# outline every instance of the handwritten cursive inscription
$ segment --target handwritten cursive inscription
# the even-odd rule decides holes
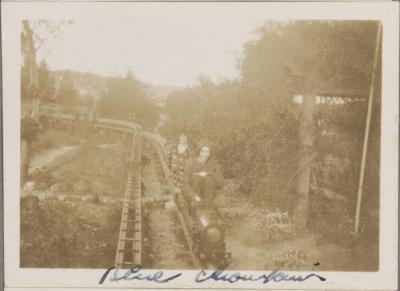
[[[290,274],[277,270],[277,269],[261,275],[245,274],[238,272],[227,272],[226,269],[228,264],[209,273],[204,270],[199,271],[194,279],[195,283],[202,283],[208,281],[219,281],[231,283],[235,283],[239,281],[247,281],[254,282],[258,281],[264,284],[271,282],[291,281],[296,282],[302,282],[314,277],[322,281],[326,281],[326,278],[314,273],[311,273],[303,276]],[[112,267],[106,270],[99,281],[99,284],[103,284],[108,277],[110,282],[122,281],[120,280],[129,281],[135,280],[142,281],[148,281],[158,283],[166,283],[180,277],[183,273],[177,273],[169,276],[165,275],[163,271],[158,271],[146,274],[141,271],[141,266],[136,265],[132,267],[122,275],[119,274],[119,269]]]
[[[326,278],[314,273],[311,273],[305,276],[293,275],[288,274],[284,272],[278,270],[274,270],[269,273],[264,274],[256,276],[252,274],[244,274],[237,272],[229,273],[225,271],[227,266],[217,269],[210,274],[203,270],[198,273],[195,278],[195,282],[202,283],[210,280],[217,281],[221,281],[231,283],[235,283],[239,281],[259,281],[265,284],[272,281],[272,282],[289,281],[302,282],[307,280],[312,277],[316,277],[321,281],[326,281]]]
[[[135,265],[132,267],[121,276],[118,273],[118,269],[114,267],[107,269],[99,281],[99,285],[104,283],[108,276],[110,281],[118,281],[122,280],[129,281],[135,280],[144,281],[148,281],[158,283],[166,283],[179,277],[183,274],[181,273],[177,273],[171,276],[166,276],[163,271],[158,271],[154,273],[147,274],[141,273],[141,266]],[[115,271],[109,277],[109,275],[112,270]]]

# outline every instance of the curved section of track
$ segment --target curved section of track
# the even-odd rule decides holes
[[[96,118],[92,121],[94,130],[104,130],[115,131],[124,134],[132,134],[132,146],[130,154],[128,158],[128,171],[126,187],[124,195],[117,249],[115,259],[115,266],[120,268],[129,267],[142,264],[144,260],[143,247],[143,241],[142,204],[143,204],[141,184],[142,180],[141,165],[141,145],[143,140],[148,141],[154,148],[157,154],[159,163],[171,197],[173,197],[178,194],[170,178],[170,172],[166,157],[164,145],[166,141],[163,137],[153,133],[142,131],[142,126],[133,122],[103,118]],[[176,207],[176,212],[181,229],[182,228],[191,259],[195,268],[201,267],[199,261],[195,255],[192,248],[193,244],[188,227],[180,210]],[[51,118],[69,124],[82,121],[88,121],[87,116],[78,116],[70,114],[63,114],[56,111],[46,110],[44,113]]]

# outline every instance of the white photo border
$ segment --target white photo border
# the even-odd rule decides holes
[[[397,290],[398,250],[398,156],[399,60],[399,2],[290,2],[155,2],[36,2],[1,2],[2,12],[3,110],[4,212],[4,244],[5,288],[20,288],[33,287],[48,288],[67,287],[96,288],[163,288],[174,289],[178,288],[215,289],[227,288],[232,289],[310,289]],[[293,282],[268,283],[264,285],[259,282],[238,282],[234,284],[217,282],[195,283],[193,279],[198,271],[181,271],[185,274],[181,278],[162,285],[151,282],[117,282],[99,285],[98,281],[105,270],[85,269],[46,269],[20,268],[20,189],[19,185],[20,128],[20,67],[21,63],[20,36],[22,19],[45,19],[54,20],[88,18],[111,19],[119,13],[142,5],[160,12],[163,8],[185,10],[191,13],[202,10],[216,10],[226,13],[237,11],[237,13],[249,13],[249,18],[254,9],[265,11],[265,19],[285,20],[290,19],[341,20],[380,20],[383,25],[382,67],[381,161],[380,190],[381,196],[380,211],[379,272],[317,272],[322,276],[326,277],[328,281],[310,280],[301,283]],[[244,274],[260,274],[265,273],[260,271],[251,272],[243,270]],[[301,275],[306,272],[289,272]],[[158,16],[150,13],[149,18]]]

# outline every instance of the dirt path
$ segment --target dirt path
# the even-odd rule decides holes
[[[30,163],[29,171],[29,175],[30,174],[37,169],[41,168],[55,160],[56,158],[67,153],[72,150],[77,148],[79,146],[61,146],[59,147],[53,148],[41,153],[39,153],[33,157]]]
[[[146,163],[142,170],[142,178],[143,184],[145,188],[144,194],[146,197],[150,197],[154,198],[161,197],[162,193],[162,187],[161,182],[158,176],[157,169],[157,167],[153,158]]]
[[[167,210],[163,208],[156,208],[149,214],[149,225],[150,227],[149,232],[151,239],[151,248],[153,255],[153,259],[150,268],[159,269],[187,269],[192,267],[189,254],[186,249],[180,228],[172,210]]]

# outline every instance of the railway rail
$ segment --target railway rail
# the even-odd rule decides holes
[[[160,139],[156,136],[151,136],[147,135],[148,141],[152,144],[156,151],[158,155],[158,160],[161,165],[165,179],[166,179],[168,188],[172,196],[179,195],[170,178],[171,174],[168,165],[164,148],[160,142]],[[179,223],[183,231],[186,242],[192,262],[195,268],[201,267],[200,261],[198,259],[192,247],[193,243],[188,227],[186,223],[183,215],[177,206],[175,209]]]
[[[119,235],[115,261],[115,266],[120,268],[129,267],[142,264],[142,226],[143,228],[142,219],[141,184],[141,172],[140,168],[141,158],[141,139],[140,134],[137,134],[135,141],[132,146],[132,150],[131,155],[128,159],[128,175],[122,210]]]

